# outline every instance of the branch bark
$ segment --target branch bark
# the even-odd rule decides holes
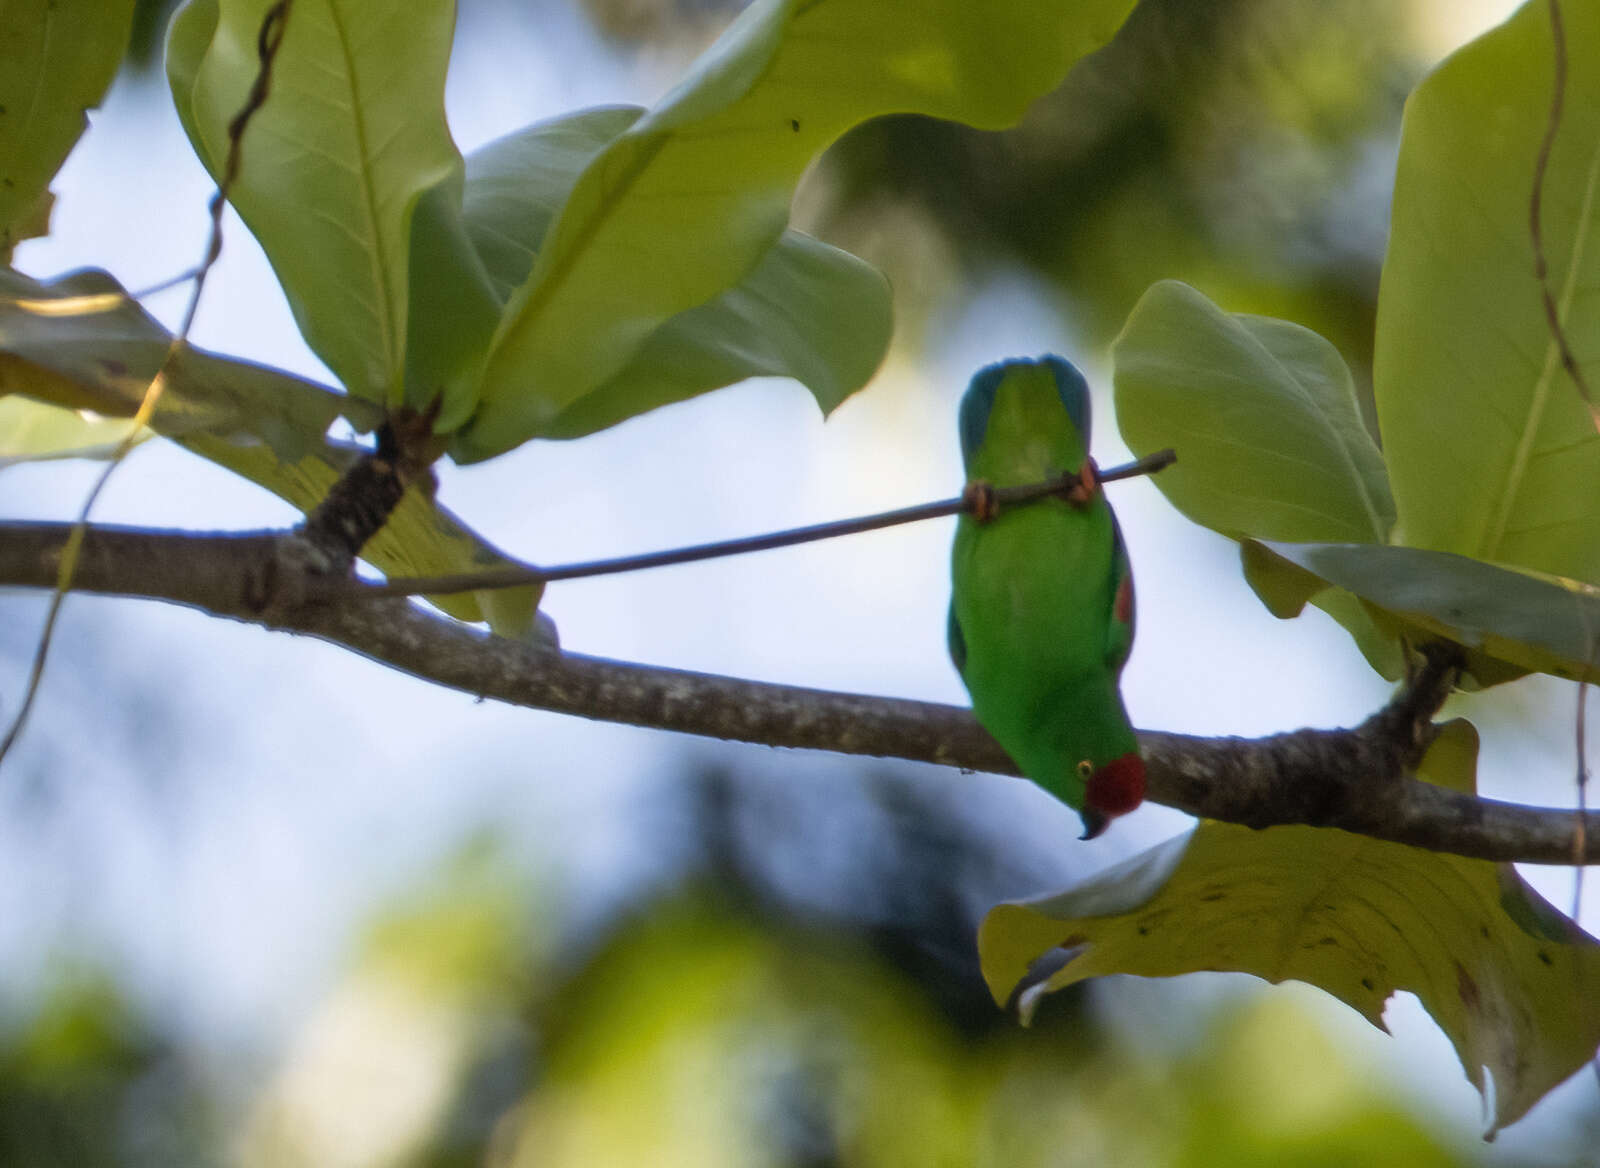
[[[313,636],[428,681],[510,704],[671,731],[776,746],[905,759],[1008,775],[1021,772],[967,710],[934,703],[818,690],[602,659],[499,638],[399,599],[366,597],[357,581],[285,581],[280,532],[211,534],[97,525],[87,533],[74,577],[74,590],[167,601],[272,629]],[[1476,798],[1409,777],[1430,736],[1429,722],[1455,676],[1448,660],[1434,658],[1417,682],[1357,728],[1325,730],[1303,729],[1259,739],[1207,738],[1142,730],[1149,799],[1195,815],[1260,828],[1289,824],[1336,828],[1374,838],[1480,859],[1568,865],[1600,862],[1600,815]],[[0,585],[52,589],[71,524],[0,523]]]

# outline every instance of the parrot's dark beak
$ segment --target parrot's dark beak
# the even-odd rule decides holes
[[[1092,840],[1103,833],[1111,821],[1111,817],[1091,807],[1086,806],[1078,812],[1085,828],[1084,834],[1078,838],[1082,840]]]

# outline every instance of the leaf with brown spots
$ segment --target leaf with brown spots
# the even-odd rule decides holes
[[[1025,1020],[1043,995],[1094,976],[1118,973],[1163,978],[1203,970],[1245,971],[1274,983],[1294,978],[1328,991],[1382,1029],[1384,1004],[1395,991],[1413,992],[1451,1040],[1473,1085],[1485,1091],[1484,1068],[1494,1074],[1494,1113],[1488,1135],[1521,1117],[1546,1093],[1583,1065],[1600,1045],[1600,945],[1534,892],[1509,866],[1439,854],[1325,829],[1285,826],[1262,831],[1207,821],[1198,827],[1050,897],[998,906],[985,919],[978,938],[984,973],[997,1001],[1016,1000]],[[1426,778],[1470,790],[1477,735],[1466,722],[1451,723],[1425,762]]]

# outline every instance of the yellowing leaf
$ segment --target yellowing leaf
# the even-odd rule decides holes
[[[1485,1091],[1484,1067],[1495,1076],[1492,1132],[1518,1118],[1591,1057],[1600,1041],[1600,945],[1544,901],[1509,866],[1464,859],[1323,829],[1282,826],[1262,831],[1207,821],[1196,828],[1053,896],[995,907],[978,935],[984,974],[996,999],[1004,1003],[1016,992],[1025,1012],[1044,994],[1095,976],[1117,973],[1163,978],[1202,970],[1246,972],[1275,983],[1293,979],[1317,986],[1350,1005],[1380,1029],[1384,1003],[1396,990],[1414,992],[1454,1045],[1470,1082]],[[1458,775],[1470,743],[1453,730],[1437,765]],[[1042,957],[1053,972],[1029,970]]]
[[[0,267],[0,394],[20,394],[67,409],[91,411],[108,418],[132,417],[169,352],[172,336],[106,273],[87,269],[46,283]],[[370,429],[378,415],[369,405],[281,371],[187,347],[168,365],[168,381],[151,426],[168,438],[198,433],[250,435],[292,460],[317,443],[334,419],[343,414],[361,429]]]
[[[360,453],[355,447],[326,439],[326,430],[342,414],[363,430],[379,421],[375,406],[281,371],[186,347],[168,367],[168,384],[151,424],[154,431],[274,492],[303,511],[314,507]],[[88,409],[116,420],[132,416],[169,350],[171,337],[104,272],[80,272],[47,284],[0,268],[0,394],[19,394],[70,410]],[[412,490],[363,554],[368,561],[391,575],[435,575],[505,565],[505,557],[423,493]],[[470,593],[436,598],[438,606],[462,620],[489,620],[496,631],[519,636],[529,631],[540,589],[502,589],[486,604]]]
[[[0,397],[0,469],[16,463],[65,458],[108,458],[128,434],[131,423],[124,419],[99,417],[88,412],[63,408],[19,396]]]

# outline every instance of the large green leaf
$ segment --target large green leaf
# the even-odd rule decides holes
[[[894,326],[888,281],[872,266],[846,252],[793,230],[786,232],[751,273],[707,304],[672,317],[647,338],[629,363],[607,381],[567,407],[547,426],[546,437],[577,438],[654,408],[756,376],[790,376],[808,387],[826,414],[872,377],[885,353]]]
[[[1247,552],[1260,560],[1252,570],[1271,579],[1279,615],[1287,615],[1321,589],[1332,586],[1348,590],[1382,614],[1389,628],[1408,633],[1413,640],[1443,637],[1470,650],[1470,668],[1481,684],[1495,684],[1534,670],[1572,679],[1600,677],[1600,589],[1578,581],[1495,565],[1455,554],[1395,546],[1273,543],[1247,546]]]
[[[1005,1003],[1015,992],[1026,1010],[1046,993],[1095,976],[1118,973],[1164,978],[1202,970],[1243,971],[1275,983],[1294,978],[1328,991],[1381,1028],[1384,1002],[1398,989],[1414,993],[1454,1044],[1470,1082],[1483,1091],[1485,1066],[1494,1077],[1494,1130],[1512,1122],[1591,1057],[1600,1041],[1600,945],[1549,905],[1508,866],[1464,859],[1329,830],[1285,826],[1259,831],[1209,822],[1053,896],[995,907],[978,935],[984,974],[997,1000]],[[1461,722],[1429,754],[1444,754],[1434,778],[1470,776],[1476,736]],[[1054,957],[1054,972],[1029,974],[1035,960]]]
[[[444,118],[443,87],[455,18],[452,0],[295,0],[275,63],[270,94],[244,133],[240,174],[229,196],[269,256],[305,339],[353,395],[397,405],[404,393],[413,212],[424,191],[449,182],[461,164]],[[168,49],[168,73],[178,113],[199,155],[215,176],[228,156],[228,124],[239,112],[257,72],[255,43],[270,0],[192,0],[173,20]]]
[[[583,171],[605,147],[636,122],[645,111],[635,106],[593,107],[532,124],[475,150],[465,161],[464,218],[466,229],[502,301],[527,279],[549,227]]]
[[[1395,515],[1383,459],[1360,419],[1350,373],[1334,347],[1314,332],[1282,320],[1224,312],[1198,291],[1174,280],[1154,284],[1135,306],[1113,348],[1116,412],[1123,438],[1137,455],[1171,446],[1179,452],[1179,461],[1154,479],[1165,495],[1189,518],[1233,538],[1382,543],[1386,540]]]
[[[1129,0],[1082,0],[1072,6],[1005,0],[977,6],[962,0],[760,0],[744,12],[676,90],[599,152],[572,190],[526,278],[511,298],[486,369],[481,412],[455,445],[461,460],[485,458],[547,431],[571,404],[621,373],[662,323],[715,297],[752,271],[780,237],[794,185],[813,157],[852,125],[882,113],[920,112],[994,129],[1015,122],[1030,101],[1056,84],[1074,61],[1109,38],[1131,7]]]
[[[1552,42],[1546,3],[1532,2],[1506,23],[1456,53],[1418,87],[1407,104],[1378,312],[1374,376],[1380,426],[1399,511],[1398,542],[1600,582],[1600,437],[1558,361],[1534,274],[1528,211],[1537,155],[1546,129],[1552,90]],[[1600,319],[1594,290],[1600,286],[1600,238],[1596,238],[1596,187],[1600,172],[1600,17],[1600,5],[1564,4],[1569,63],[1562,120],[1545,179],[1542,220],[1545,248],[1565,330],[1589,382],[1600,389]]]
[[[38,233],[38,211],[50,181],[86,126],[86,110],[97,105],[114,77],[128,41],[135,0],[10,0],[0,6],[0,261],[9,261],[11,247],[22,238]]]
[[[1116,411],[1124,441],[1140,456],[1168,446],[1177,449],[1179,461],[1154,479],[1159,489],[1187,517],[1234,539],[1384,543],[1395,518],[1383,457],[1361,422],[1350,372],[1332,345],[1316,333],[1285,321],[1223,311],[1195,289],[1171,280],[1152,285],[1136,306],[1113,347]],[[1315,601],[1349,630],[1373,667],[1386,676],[1397,677],[1402,664],[1393,638],[1375,627],[1365,610],[1347,594],[1319,590]],[[1271,610],[1279,611],[1256,573],[1246,575]]]
[[[868,380],[880,362],[892,330],[891,294],[883,276],[863,261],[795,231],[786,231],[752,272],[708,303],[671,317],[652,334],[623,370],[567,407],[546,429],[545,437],[568,438],[587,434],[646,411],[754,376],[788,376],[807,384],[826,413]],[[468,159],[464,223],[496,286],[506,295],[528,275],[549,225],[588,161],[644,112],[634,107],[607,107],[583,111],[529,127],[478,150]]]

